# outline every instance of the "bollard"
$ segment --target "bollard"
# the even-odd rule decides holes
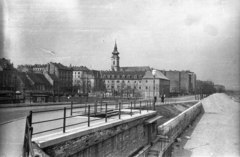
[[[64,111],[63,124],[63,133],[65,133],[66,119],[66,107],[64,107]]]
[[[90,105],[88,105],[88,127],[90,127]]]

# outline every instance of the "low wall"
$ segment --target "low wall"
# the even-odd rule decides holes
[[[163,124],[158,127],[158,136],[165,137],[165,140],[159,141],[161,146],[159,156],[165,156],[165,153],[169,153],[169,149],[167,148],[173,144],[175,140],[186,128],[188,126],[192,123],[199,114],[204,112],[203,105],[202,107],[202,102],[200,102],[191,107],[172,119]],[[168,141],[166,144],[166,140]]]
[[[74,157],[77,156],[92,157],[96,156],[100,157],[121,156],[130,156],[141,149],[147,145],[148,140],[148,136],[147,130],[143,122],[156,115],[156,111],[142,116],[136,117],[120,123],[116,125],[109,125],[109,127],[104,126],[104,129],[99,129],[96,131],[90,131],[84,135],[69,139],[66,138],[66,140],[62,142],[53,144],[47,147],[41,148],[45,153],[52,157],[61,157],[70,156]]]

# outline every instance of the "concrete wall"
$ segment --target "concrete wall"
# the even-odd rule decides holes
[[[128,156],[138,151],[148,144],[148,127],[144,126],[144,121],[154,116],[153,114],[140,118],[136,120],[119,125],[102,130],[97,131],[59,143],[53,144],[53,145],[42,148],[44,152],[50,156],[55,157],[71,156],[74,157],[80,156],[89,157],[100,156],[98,157],[121,156]]]

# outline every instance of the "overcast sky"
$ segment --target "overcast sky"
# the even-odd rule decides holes
[[[15,67],[20,64],[45,64],[49,62],[60,62],[65,65],[86,66],[92,69],[101,70],[109,70],[111,65],[111,53],[114,47],[115,39],[117,40],[118,49],[120,53],[120,66],[149,66],[157,69],[174,70],[189,70],[197,73],[197,79],[204,80],[210,80],[217,84],[222,84],[231,89],[239,89],[240,67],[240,0],[124,0],[40,0],[3,0],[0,2],[2,7],[1,22],[2,31],[0,35],[4,43],[0,45],[2,49],[1,57],[9,58],[13,63]],[[56,53],[53,56],[51,52]]]

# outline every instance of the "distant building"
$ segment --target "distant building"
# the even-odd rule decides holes
[[[167,95],[169,94],[169,83],[170,83],[169,79],[164,76],[160,71],[157,71],[155,78],[155,93],[153,93],[153,89],[154,85],[153,80],[153,76],[151,71],[102,71],[101,74],[105,84],[108,95],[115,96],[136,97],[153,97],[153,94],[159,97],[164,94]]]
[[[11,61],[4,58],[1,58],[0,61],[0,91],[9,91],[16,92],[16,69],[14,69],[13,64],[13,63],[9,62]]]
[[[36,64],[32,66],[32,68],[33,72],[38,73],[43,73],[47,66],[47,64]]]
[[[120,71],[149,71],[152,69],[148,66],[134,66],[130,67],[120,67]]]
[[[46,69],[45,67],[45,71],[46,73],[55,75],[58,79],[58,92],[69,94],[72,93],[73,88],[72,83],[73,76],[72,72],[72,68],[70,68],[59,63],[50,62],[49,64],[48,62]]]
[[[36,64],[32,65],[18,65],[17,70],[21,72],[32,72],[39,73],[43,73],[45,69],[47,66],[47,64]]]
[[[188,71],[175,71],[177,70],[171,71],[161,70],[162,73],[168,78],[169,78],[170,82],[170,93],[174,95],[175,94],[191,94],[195,93],[196,89],[196,74],[194,72]]]
[[[153,87],[154,85],[153,80],[152,69],[148,66],[138,66],[124,67],[120,67],[120,60],[119,53],[118,51],[116,42],[115,41],[114,51],[112,52],[111,63],[111,71],[101,71],[101,76],[104,82],[105,87],[108,94],[111,95],[118,95],[125,96],[130,97],[128,96],[141,97],[153,97],[154,94],[159,97],[160,96],[164,94],[169,95],[170,82],[168,78],[166,77],[158,70],[157,71],[155,79],[155,93],[153,91]]]
[[[21,93],[21,97],[27,98],[30,102],[48,102],[49,96],[51,95],[53,86],[52,86],[42,73],[24,72],[18,72],[17,75],[17,88]]]
[[[85,66],[74,66],[72,67],[73,71],[73,81],[74,93],[90,93],[98,91],[102,91],[102,82],[101,78],[100,71],[95,70],[91,70],[89,69]]]

